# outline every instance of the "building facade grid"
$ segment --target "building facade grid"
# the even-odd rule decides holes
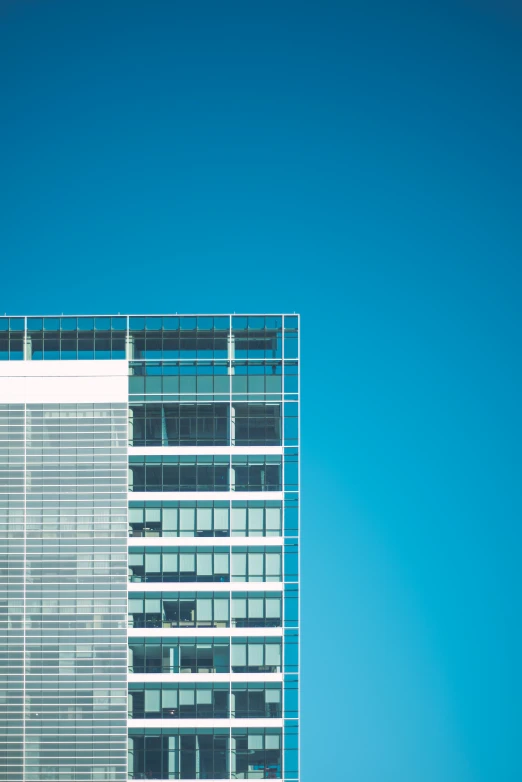
[[[6,641],[0,660],[0,782],[85,782],[140,779],[299,779],[299,316],[284,315],[60,316],[0,317],[0,501],[1,569],[5,598],[1,602]]]

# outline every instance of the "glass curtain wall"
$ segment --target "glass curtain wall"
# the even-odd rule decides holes
[[[132,778],[191,779],[298,779],[298,647],[299,423],[298,316],[266,317],[234,316],[216,319],[195,318],[130,320],[129,441],[130,446],[129,613],[129,697],[129,773]],[[230,727],[202,733],[204,719],[230,720]],[[263,729],[233,727],[238,720],[267,720]],[[240,582],[271,585],[273,591],[241,591]],[[201,682],[201,675],[231,676],[228,682]],[[194,726],[181,729],[174,726],[179,719],[194,719]],[[165,728],[147,727],[146,722],[160,719]],[[184,637],[189,629],[213,635]],[[169,681],[168,677],[183,674],[191,681]],[[187,497],[195,492],[205,494],[202,500]],[[193,591],[175,591],[183,582]],[[139,591],[154,582],[154,591]],[[257,680],[240,681],[247,674]],[[259,637],[260,630],[275,636]],[[142,630],[154,635],[139,637]],[[167,677],[158,682],[150,676]]]
[[[126,431],[127,404],[46,404],[25,406],[25,512],[26,516],[25,631],[25,754],[24,781],[91,782],[95,780],[126,780],[126,588],[127,584]]]
[[[128,404],[3,405],[0,409],[0,538],[5,541],[0,626],[7,639],[0,657],[0,724],[7,738],[0,750],[0,782],[86,782],[137,779],[298,779],[299,571],[299,319],[297,315],[110,316],[0,317],[0,362],[125,361],[129,374]],[[226,680],[202,682],[202,676],[226,676]],[[168,678],[184,675],[185,686]],[[151,675],[165,677],[152,686]]]

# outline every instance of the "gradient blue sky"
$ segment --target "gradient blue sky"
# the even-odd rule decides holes
[[[522,8],[505,0],[238,2],[0,0],[0,310],[8,313],[300,311],[302,315],[303,469],[303,782],[517,782],[522,778],[521,491],[520,316],[521,276]]]

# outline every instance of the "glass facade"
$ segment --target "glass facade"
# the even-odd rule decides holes
[[[0,317],[0,627],[4,640],[0,652],[0,782],[77,782],[182,779],[186,780],[259,779],[299,780],[299,572],[299,318],[295,315],[131,316]],[[117,378],[104,387],[100,376]]]
[[[5,782],[23,780],[24,728],[24,582],[25,536],[24,461],[25,427],[25,409],[23,404],[0,404],[0,500],[1,568],[0,629],[2,639],[0,665],[0,781]]]
[[[48,404],[2,405],[2,504],[9,544],[4,572],[8,574],[5,626],[7,666],[3,670],[7,684],[4,767],[0,766],[1,780],[126,780],[126,727],[127,487],[126,404]]]

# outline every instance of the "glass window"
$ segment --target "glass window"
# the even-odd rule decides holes
[[[232,530],[237,534],[241,533],[242,535],[246,535],[246,520],[247,508],[232,508]]]
[[[195,705],[195,691],[192,689],[181,689],[179,692],[179,701],[180,705]]]
[[[207,621],[212,621],[212,599],[198,598],[197,603],[197,616],[198,620]]]
[[[214,530],[228,530],[228,508],[214,508]]]
[[[145,712],[160,712],[160,689],[146,689],[144,698],[145,708]]]
[[[197,508],[197,527],[198,531],[211,531],[212,525],[212,508]]]
[[[246,599],[242,598],[233,598],[232,602],[233,608],[233,614],[234,618],[246,618],[247,614],[246,610],[247,606]]]
[[[281,602],[280,598],[266,598],[266,616],[269,618],[279,618],[281,614],[281,610],[280,606]]]
[[[232,556],[233,562],[233,575],[239,577],[239,576],[246,577],[246,573],[247,557],[246,553],[240,553],[234,552]]]
[[[143,523],[143,517],[144,513],[143,508],[129,508],[129,522],[132,524],[139,524]]]
[[[216,553],[214,556],[214,574],[228,574],[229,569],[228,564],[228,554],[224,553]]]
[[[280,735],[266,734],[265,739],[265,745],[266,749],[280,749]]]
[[[255,643],[257,644],[251,643],[248,646],[248,666],[263,666],[263,644]]]
[[[249,618],[263,618],[263,598],[248,598],[248,610]]]
[[[239,667],[239,666],[244,667],[247,665],[247,644],[232,644],[232,665]]]
[[[260,553],[249,553],[248,560],[249,576],[263,576],[263,565],[264,555]]]
[[[178,569],[178,553],[163,553],[163,573],[177,573]]]
[[[156,573],[159,574],[161,570],[161,558],[159,553],[148,553],[147,551],[145,558],[145,566],[147,574],[152,574]]]
[[[266,508],[265,515],[266,513],[266,527],[267,531],[275,531],[279,533],[281,529],[281,510],[278,508]]]
[[[185,532],[189,532],[193,535],[194,529],[195,508],[180,508],[180,530]]]
[[[271,666],[281,666],[281,649],[280,644],[274,644],[265,644],[265,659],[266,665]]]
[[[263,736],[260,734],[255,734],[249,733],[248,738],[248,750],[259,749],[263,749]]]
[[[272,375],[268,375],[265,377],[266,391],[268,393],[277,394],[281,394],[282,387],[281,376]]]
[[[196,698],[198,704],[212,704],[212,689],[208,688],[203,689],[199,688],[196,691]]]
[[[281,559],[281,555],[278,553],[266,553],[266,576],[279,576],[281,569],[280,565]]]
[[[191,553],[180,553],[180,572],[195,572],[195,554]]]
[[[212,554],[208,553],[197,553],[197,572],[198,576],[208,575],[212,575]]]
[[[254,534],[262,535],[263,531],[263,517],[264,513],[263,508],[249,508],[249,532],[251,535]]]
[[[229,605],[228,598],[223,598],[219,599],[216,599],[214,608],[216,621],[228,621],[229,615]]]
[[[164,689],[162,695],[162,704],[163,708],[177,708],[178,702],[178,689]]]
[[[163,532],[172,531],[177,531],[178,513],[178,508],[163,508]]]

